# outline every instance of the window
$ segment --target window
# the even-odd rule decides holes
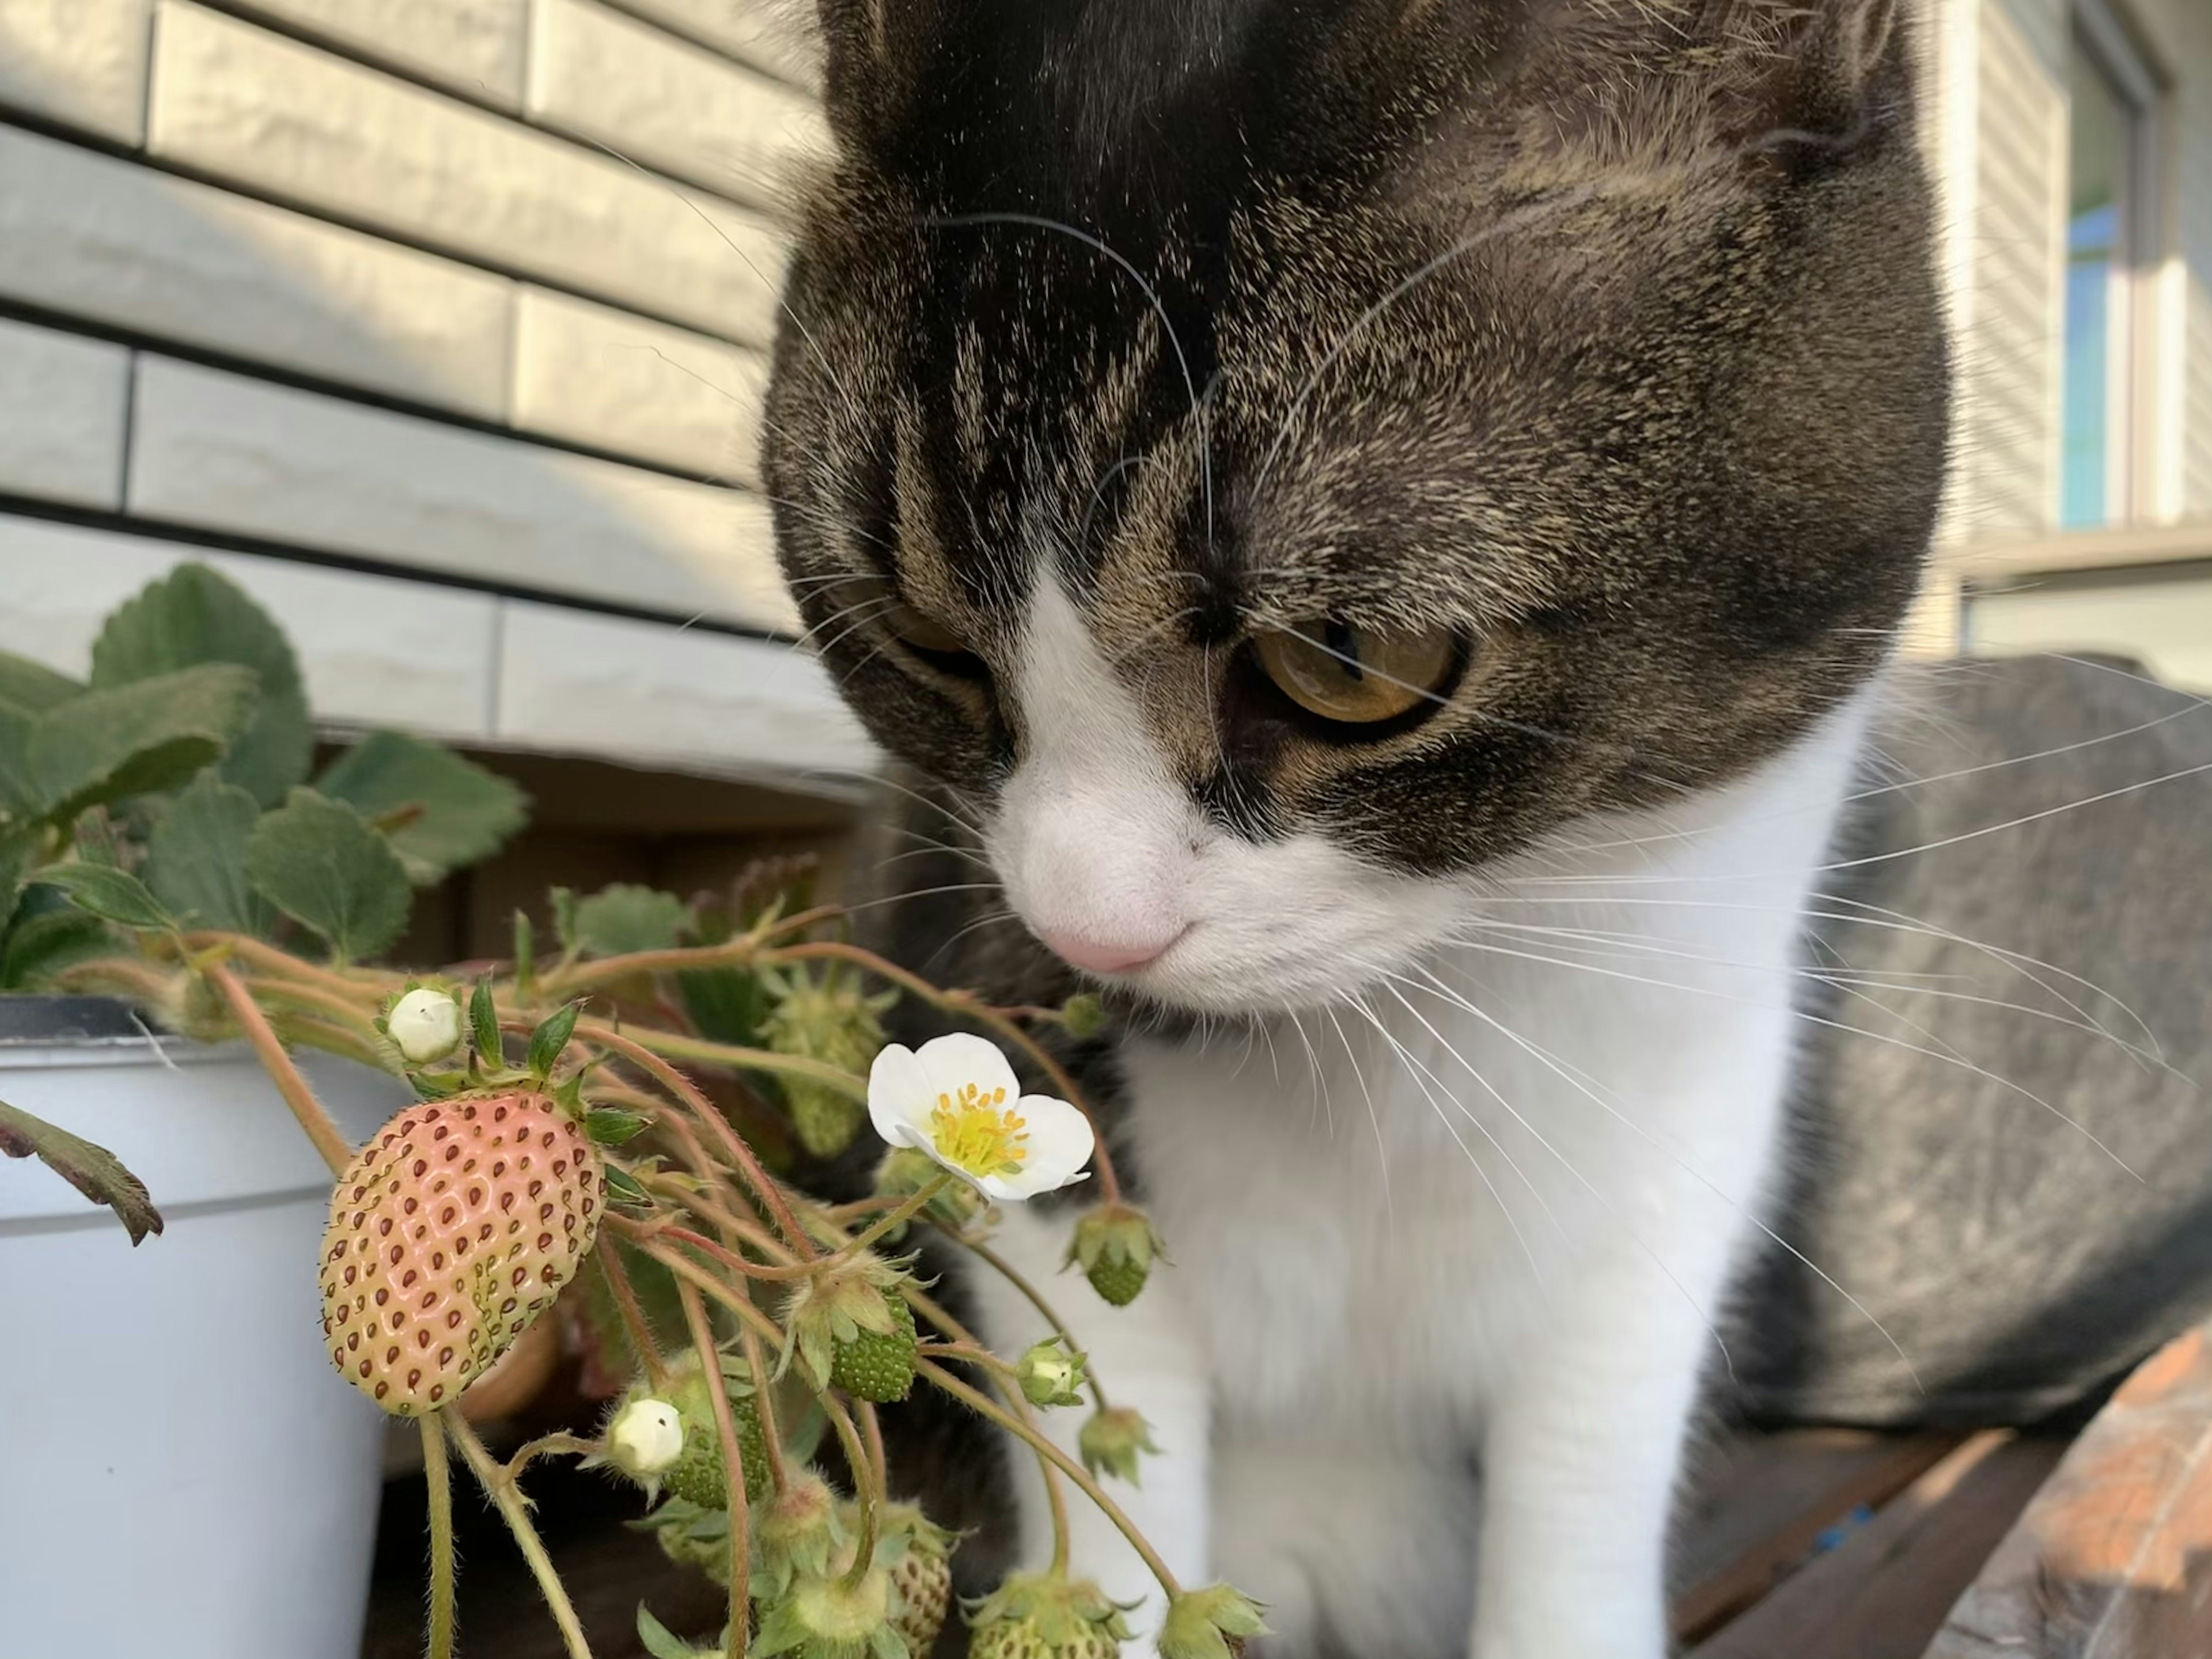
[[[2146,132],[2154,85],[2108,11],[2092,4],[2080,11],[2069,54],[2070,113],[2063,337],[2060,525],[2069,529],[2124,522],[2132,512],[2138,438],[2136,419],[2138,352],[2133,289],[2147,223]]]

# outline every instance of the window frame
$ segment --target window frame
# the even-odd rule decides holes
[[[2053,522],[2072,534],[2116,529],[2146,521],[2154,513],[2158,494],[2158,400],[2160,311],[2154,294],[2164,247],[2165,185],[2161,166],[2167,92],[2149,57],[2111,0],[2071,0],[2069,44],[2105,76],[2122,108],[2125,125],[2121,162],[2125,170],[2115,245],[2118,256],[2107,299],[2106,441],[2104,517],[2100,523],[2063,526],[2063,461],[2053,480]],[[2060,196],[2060,283],[2065,283],[2072,182],[2072,105],[2069,100],[2068,156]],[[2063,397],[2065,337],[2062,302],[2058,341]]]

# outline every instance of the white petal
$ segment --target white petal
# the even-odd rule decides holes
[[[1085,1179],[1085,1168],[1095,1151],[1095,1136],[1088,1118],[1071,1103],[1051,1097],[1030,1096],[1021,1098],[1018,1108],[1028,1127],[1027,1155],[1018,1176],[986,1176],[979,1183],[992,1197],[1008,1201],[1019,1201]]]
[[[1002,1089],[1009,1103],[1020,1094],[1018,1079],[1002,1051],[991,1041],[966,1033],[952,1033],[929,1040],[918,1052],[917,1058],[928,1079],[929,1103],[933,1108],[939,1093],[957,1098],[967,1085],[975,1085],[986,1097]]]
[[[889,1044],[879,1051],[872,1065],[868,1085],[868,1105],[872,1121],[879,1137],[893,1146],[920,1146],[932,1151],[925,1126],[935,1104],[935,1092],[927,1073],[915,1051],[899,1044]]]

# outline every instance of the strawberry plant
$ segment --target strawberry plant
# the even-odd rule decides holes
[[[1127,1203],[1075,1087],[1043,1037],[1097,1030],[1100,1009],[1003,1009],[911,975],[851,943],[843,911],[809,902],[805,868],[778,866],[705,901],[631,888],[553,898],[549,947],[520,917],[508,961],[435,975],[371,966],[400,934],[415,887],[489,854],[521,822],[516,792],[451,752],[400,733],[374,733],[317,772],[297,665],[274,625],[214,572],[187,566],[123,607],[102,634],[85,684],[0,656],[0,988],[111,993],[175,1030],[246,1042],[335,1178],[319,1260],[325,1350],[337,1371],[392,1413],[417,1420],[431,1491],[430,1655],[451,1659],[456,1597],[448,1453],[456,1451],[519,1540],[572,1659],[589,1659],[584,1630],[535,1530],[522,1480],[538,1457],[581,1456],[634,1480],[652,1507],[637,1523],[728,1592],[719,1653],[919,1656],[951,1613],[950,1535],[887,1497],[879,1409],[932,1388],[994,1422],[1038,1457],[1060,1540],[1051,1570],[1017,1579],[971,1612],[981,1652],[1112,1654],[1127,1635],[1115,1607],[1066,1571],[1069,1492],[1097,1504],[1158,1577],[1170,1611],[1160,1650],[1176,1659],[1233,1652],[1259,1626],[1252,1605],[1224,1587],[1186,1591],[1099,1482],[1133,1477],[1151,1443],[1140,1416],[1117,1407],[1038,1286],[1016,1282],[1056,1330],[1026,1357],[994,1354],[890,1251],[922,1227],[1011,1275],[988,1242],[1002,1207],[1078,1182],[1095,1181],[1102,1206],[1073,1257],[1109,1304],[1134,1299],[1164,1259],[1148,1218]],[[557,1433],[495,1462],[459,1407],[471,1386],[557,1301],[613,1407],[597,1434]],[[115,1154],[0,1105],[0,1154],[41,1157],[143,1239],[161,1231],[155,1201]],[[303,1047],[339,1054],[405,1079],[417,1100],[358,1149],[333,1124],[293,1057]],[[780,1175],[866,1127],[887,1148],[873,1196],[839,1206],[813,1200]],[[878,1017],[902,996],[965,1028],[911,1050],[884,1042]],[[1092,1411],[1078,1462],[1040,1431],[1036,1411],[1084,1403]],[[640,1636],[653,1653],[694,1653],[641,1609]],[[845,1490],[814,1465],[834,1442]],[[1008,1051],[1051,1092],[1024,1093]]]

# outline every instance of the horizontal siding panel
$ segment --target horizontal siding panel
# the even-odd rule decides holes
[[[498,277],[245,198],[20,131],[0,130],[0,297],[491,420],[505,418],[514,284]]]
[[[140,361],[128,509],[137,514],[493,582],[769,629],[793,629],[794,618],[775,569],[766,507],[746,495],[149,356]]]
[[[61,503],[111,510],[120,506],[123,457],[129,396],[130,354],[125,348],[0,319],[0,490]]]
[[[458,88],[506,108],[520,106],[526,64],[528,0],[228,0],[232,9],[264,15],[330,40],[362,55]]]
[[[765,341],[772,332],[784,253],[781,240],[757,216],[504,119],[179,0],[163,0],[157,33],[149,145],[158,156],[498,267],[509,267],[741,339]]]
[[[509,600],[506,605],[498,708],[501,742],[543,750],[615,754],[638,764],[659,764],[691,771],[798,773],[820,785],[850,779],[872,768],[875,753],[817,662],[787,645],[739,639]]]
[[[536,0],[529,111],[536,119],[604,143],[621,155],[699,182],[727,196],[769,207],[779,204],[794,159],[827,152],[827,125],[811,96],[588,0]]]
[[[17,109],[132,146],[142,143],[148,68],[147,44],[153,0],[0,0],[0,106]]]
[[[819,79],[819,49],[813,33],[811,0],[616,0],[621,9],[687,33],[734,57],[802,87],[813,87]]]
[[[0,587],[9,597],[0,611],[0,647],[77,677],[88,671],[92,644],[106,614],[148,583],[188,560],[208,563],[234,580],[273,615],[292,639],[318,720],[343,726],[392,725],[465,742],[490,738],[499,603],[495,598],[403,579],[326,568],[277,558],[210,552],[164,540],[0,515]]]
[[[629,455],[712,477],[733,477],[757,488],[760,423],[768,366],[763,353],[541,289],[523,289],[515,348],[514,422],[518,427],[550,438]]]

